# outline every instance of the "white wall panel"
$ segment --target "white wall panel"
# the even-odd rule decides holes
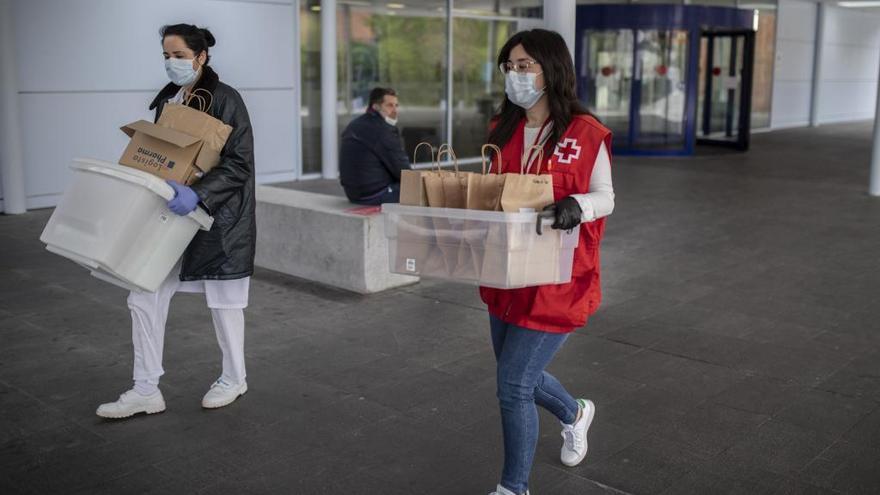
[[[815,3],[796,0],[780,0],[778,4],[778,9],[779,17],[777,21],[777,39],[808,41],[812,42],[815,38],[815,30],[817,10]]]
[[[779,40],[777,43],[777,62],[774,67],[776,79],[787,81],[801,81],[810,80],[812,77],[814,53],[814,45],[812,41],[789,40]]]
[[[28,26],[18,32],[19,91],[65,91],[138,90],[157,88],[166,83],[159,33],[160,27],[166,24],[186,22],[208,27],[216,37],[218,43],[212,50],[213,63],[223,79],[238,87],[292,87],[293,81],[292,6],[279,4],[204,0],[20,0],[15,3],[17,26]]]
[[[848,9],[829,5],[826,10],[825,23],[825,42],[823,46],[823,65],[820,81],[819,123],[831,123],[870,119],[874,117],[877,93],[878,75],[880,71],[880,15],[868,11]]]
[[[283,173],[281,180],[292,180],[295,167],[294,143],[295,131],[293,116],[294,106],[294,90],[243,90],[242,95],[248,109],[252,123],[255,143],[255,162],[258,182],[264,182]]]
[[[78,156],[117,161],[128,140],[118,127],[139,118],[153,119],[147,107],[157,91],[167,83],[158,31],[163,24],[186,22],[208,27],[218,40],[211,52],[213,65],[223,81],[241,90],[254,126],[257,181],[290,180],[295,170],[293,66],[295,44],[292,3],[284,0],[16,0],[13,11],[17,28],[17,52],[24,156],[29,207],[53,206],[69,181],[68,163]]]
[[[873,118],[880,67],[880,15],[870,11],[847,9],[828,4],[825,8],[821,71],[819,78],[818,120],[820,124],[868,119]],[[817,3],[798,0],[781,0],[779,4],[777,52],[777,62],[774,74],[774,97],[772,115],[772,128],[789,127],[795,125],[808,125],[809,119],[815,39]]]
[[[772,106],[772,127],[776,128],[802,126],[809,124],[809,105],[811,90],[811,85],[810,81],[780,82],[776,81],[774,85],[774,92]]]
[[[875,111],[874,102],[876,101],[877,85],[876,81],[849,81],[845,82],[823,81],[821,90],[822,96],[819,108],[822,123],[840,122],[873,119]],[[871,102],[870,106],[864,102]]]
[[[805,125],[809,122],[809,116],[814,55],[814,46],[817,9],[816,4],[794,0],[780,0],[778,6],[776,56],[774,71],[774,82],[771,118],[771,127],[775,128]]]

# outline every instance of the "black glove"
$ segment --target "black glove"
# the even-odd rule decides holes
[[[536,228],[538,235],[542,235],[542,229],[541,220],[544,218],[552,218],[554,222],[551,227],[554,229],[570,230],[578,226],[581,222],[583,212],[577,200],[570,196],[562,199],[554,204],[546,206],[538,217],[537,226]]]

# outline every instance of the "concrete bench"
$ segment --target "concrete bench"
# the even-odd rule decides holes
[[[363,294],[373,293],[418,282],[418,277],[393,274],[389,273],[389,263],[383,217],[380,213],[367,214],[351,213],[357,207],[341,197],[267,186],[256,186],[257,213],[256,265],[290,275]]]

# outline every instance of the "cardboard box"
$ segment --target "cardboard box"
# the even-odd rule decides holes
[[[195,160],[195,164],[201,171],[206,172],[219,164],[222,151],[232,131],[232,127],[213,117],[207,113],[185,105],[168,103],[163,108],[162,113],[157,122],[159,126],[171,129],[200,139],[203,144]]]
[[[203,141],[199,138],[140,119],[120,129],[132,138],[119,161],[120,164],[144,171],[165,179],[172,180],[189,185],[195,182],[211,168],[203,169],[195,164],[203,146]]]

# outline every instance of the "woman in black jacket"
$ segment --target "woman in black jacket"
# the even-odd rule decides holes
[[[247,305],[250,276],[253,272],[256,233],[255,214],[253,137],[247,110],[238,91],[221,82],[209,64],[209,48],[215,45],[215,39],[207,29],[185,24],[164,26],[160,32],[167,75],[172,80],[156,97],[150,106],[159,118],[166,103],[186,103],[197,108],[198,98],[189,98],[190,94],[209,92],[213,98],[207,113],[233,127],[222,153],[220,163],[190,187],[169,181],[176,194],[167,206],[177,215],[185,215],[200,207],[215,218],[211,230],[198,232],[186,250],[179,265],[155,292],[132,292],[127,299],[132,316],[132,334],[134,350],[134,388],[121,395],[117,402],[102,404],[97,411],[98,416],[109,418],[126,418],[138,413],[156,413],[165,410],[164,398],[158,388],[159,378],[163,373],[162,360],[165,325],[170,299],[177,291],[205,293],[223,358],[221,376],[212,385],[202,401],[204,408],[217,408],[230,404],[247,391],[244,357],[244,309]]]

